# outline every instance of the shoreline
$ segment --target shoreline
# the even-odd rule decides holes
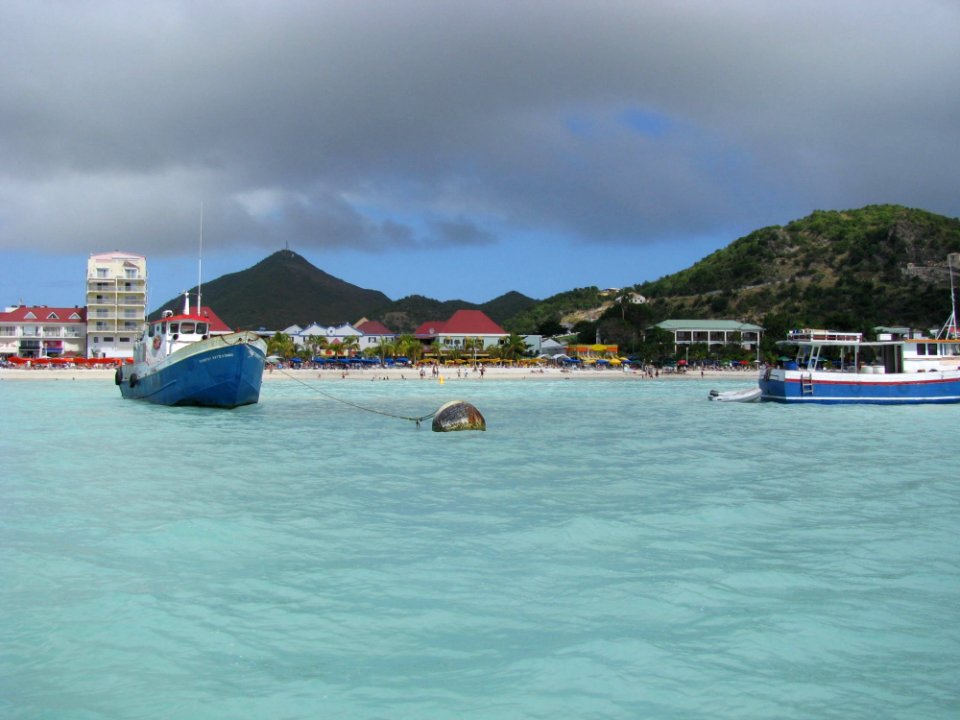
[[[414,382],[439,382],[440,377],[445,382],[490,382],[527,380],[624,381],[645,382],[664,381],[742,380],[756,382],[757,371],[715,370],[693,370],[681,373],[660,373],[659,377],[650,377],[639,371],[577,369],[573,370],[487,367],[482,377],[478,372],[461,370],[458,377],[456,368],[442,368],[438,377],[429,372],[421,379],[418,368],[374,368],[344,371],[333,369],[264,369],[263,383],[298,381],[325,381],[329,382],[395,380]],[[67,368],[0,368],[0,381],[71,380],[113,382],[115,371],[111,369]]]

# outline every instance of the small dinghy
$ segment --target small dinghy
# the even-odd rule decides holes
[[[755,402],[760,400],[761,396],[761,391],[758,386],[757,388],[751,388],[721,392],[714,389],[710,390],[707,398],[712,401],[723,402]]]

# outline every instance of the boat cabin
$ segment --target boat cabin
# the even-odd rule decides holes
[[[134,347],[134,362],[143,362],[149,364],[154,364],[176,351],[212,336],[231,333],[231,329],[209,307],[190,308],[188,304],[182,313],[176,315],[170,310],[164,311],[160,319],[149,322]]]
[[[788,368],[807,370],[835,370],[845,372],[884,374],[938,372],[960,369],[960,339],[948,338],[905,337],[896,339],[886,336],[875,342],[864,342],[861,333],[847,333],[824,330],[792,330],[783,345],[797,345],[797,353],[794,361],[788,364]]]

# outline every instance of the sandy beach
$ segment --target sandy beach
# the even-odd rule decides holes
[[[327,381],[332,382],[394,380],[416,382],[452,382],[466,382],[564,380],[588,381],[593,380],[648,382],[660,380],[674,381],[739,380],[750,382],[756,379],[756,371],[725,371],[692,369],[682,373],[660,373],[658,377],[649,377],[640,371],[613,369],[582,369],[562,370],[558,368],[531,369],[525,368],[485,367],[483,374],[462,368],[448,367],[441,368],[439,376],[433,376],[429,367],[425,368],[425,376],[421,378],[418,368],[370,368],[345,371],[334,369],[272,369],[268,367],[263,376],[265,382],[300,381],[304,382]],[[0,381],[71,380],[113,382],[115,370],[109,369],[66,368],[0,368]]]

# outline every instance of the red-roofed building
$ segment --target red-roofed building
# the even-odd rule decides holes
[[[421,324],[414,332],[414,337],[422,341],[431,341],[435,340],[443,327],[444,323],[443,321],[428,321]]]
[[[497,345],[508,336],[507,332],[480,310],[458,310],[445,322],[425,322],[416,330],[415,337],[428,344],[438,340],[443,347],[461,349],[473,344],[479,349]]]
[[[365,319],[357,323],[356,327],[362,334],[359,339],[359,348],[361,352],[368,348],[377,348],[384,342],[392,342],[398,335],[379,322]]]
[[[84,356],[86,343],[86,308],[71,307],[22,306],[8,307],[0,315],[0,356],[8,357],[14,355],[27,358],[56,357],[67,355]]]

